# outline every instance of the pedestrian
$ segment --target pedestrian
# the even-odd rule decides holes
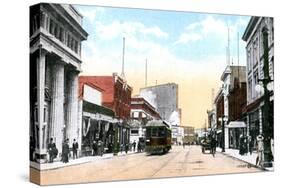
[[[256,165],[262,166],[263,161],[264,161],[263,157],[264,147],[264,142],[263,144],[264,137],[262,135],[258,135],[256,141],[257,139],[257,145],[258,155],[256,161]]]
[[[137,145],[137,152],[141,152],[141,147],[140,140]]]
[[[77,144],[76,139],[74,139],[73,142],[72,147],[73,155],[73,159],[77,158],[75,159],[79,158],[77,156],[78,146],[78,142]]]
[[[125,145],[125,151],[126,155],[129,149],[129,144],[127,142]]]
[[[63,145],[62,150],[62,162],[64,163],[68,163],[69,161],[69,139],[66,139]]]
[[[104,150],[104,143],[105,142],[101,141],[101,156],[103,156]]]
[[[274,162],[274,140],[272,137],[270,141],[271,147],[272,162],[273,160]]]
[[[252,155],[254,144],[254,139],[249,135],[248,139],[249,145],[249,149],[250,155]]]
[[[244,135],[240,134],[239,139],[239,154],[242,155],[243,155],[243,136]]]
[[[30,161],[34,161],[34,157],[33,157],[35,150],[35,142],[32,136],[30,136],[30,144],[29,142],[30,150]]]
[[[57,154],[56,144],[53,142],[53,138],[50,138],[50,142],[47,147],[47,148],[49,155],[49,162],[52,163],[54,158],[56,158]]]
[[[99,156],[103,156],[103,144],[101,140],[99,140],[97,145],[99,146],[97,146],[98,150],[98,154]]]
[[[93,151],[93,156],[96,156],[97,154],[97,149],[98,151],[97,146],[97,144],[95,140],[94,139],[92,147]]]
[[[215,157],[216,150],[216,146],[217,142],[214,136],[211,137],[210,145],[211,149],[211,154],[212,152],[213,157]]]
[[[185,142],[183,142],[183,148],[185,148]]]
[[[135,153],[136,143],[136,142],[135,139],[132,145],[133,145],[133,150]]]

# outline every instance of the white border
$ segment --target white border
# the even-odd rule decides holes
[[[40,2],[35,0],[23,1],[9,0],[1,2],[1,27],[0,31],[1,43],[0,98],[1,111],[0,115],[1,135],[1,176],[0,187],[34,187],[37,186],[28,182],[29,170],[28,149],[29,99],[29,71],[28,67],[29,45],[28,27],[29,23],[28,6]],[[190,0],[118,0],[96,0],[86,1],[80,0],[48,1],[44,2],[83,4],[140,8],[204,12],[233,14],[275,16],[275,51],[280,53],[280,15],[278,15],[278,7],[280,7],[277,0]],[[232,175],[220,175],[180,178],[175,178],[155,180],[127,181],[106,183],[84,184],[78,186],[80,187],[128,187],[132,188],[145,187],[224,187],[275,187],[280,175],[280,162],[276,161],[275,173],[269,173],[242,174]],[[280,134],[280,118],[278,118],[280,102],[279,98],[280,94],[275,95],[275,137],[276,159],[280,158],[278,154],[280,151]],[[280,71],[280,55],[275,52],[275,70]],[[275,76],[275,82],[280,84],[280,73],[276,71]],[[275,83],[275,94],[280,91],[280,86]],[[66,187],[74,187],[78,185],[70,185]]]

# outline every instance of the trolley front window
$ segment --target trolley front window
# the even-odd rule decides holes
[[[157,132],[157,128],[152,128],[151,135],[153,137],[157,137],[158,136]]]

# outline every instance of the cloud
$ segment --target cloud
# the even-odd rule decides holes
[[[181,34],[179,38],[175,43],[175,44],[179,44],[180,43],[185,44],[190,42],[194,42],[202,39],[202,35],[201,35],[197,33],[185,33]]]
[[[199,41],[205,39],[211,35],[214,36],[224,36],[227,30],[227,25],[222,20],[216,19],[212,16],[208,15],[210,16],[208,16],[200,22],[198,22],[192,23],[186,26],[183,33],[179,36],[179,39],[173,44],[186,44],[190,42],[194,42]]]
[[[83,19],[87,19],[89,20],[91,24],[95,24],[94,23],[98,14],[103,14],[105,10],[103,7],[88,8],[87,6],[79,6],[77,7],[79,12],[80,13],[81,13],[83,17]]]
[[[108,39],[106,40],[117,38],[115,37],[124,36],[147,35],[151,37],[162,38],[167,38],[168,34],[160,29],[159,27],[155,26],[150,27],[146,26],[142,23],[138,22],[127,22],[113,21],[112,23],[108,24],[107,25],[100,22],[99,21],[96,25],[96,29],[97,35],[103,39]]]

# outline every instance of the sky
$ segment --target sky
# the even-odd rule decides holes
[[[182,117],[181,122],[183,126],[193,126],[197,128],[204,127],[207,120],[207,109],[211,109],[212,93],[212,87],[217,92],[222,83],[220,78],[227,64],[226,49],[228,42],[228,31],[229,29],[230,64],[237,65],[246,65],[245,46],[245,42],[241,38],[250,19],[250,16],[244,16],[171,11],[105,7],[78,5],[73,5],[83,16],[83,27],[89,34],[88,39],[82,43],[82,75],[110,75],[114,72],[121,74],[122,66],[123,37],[125,37],[125,46],[124,67],[126,79],[129,85],[133,87],[133,95],[139,94],[139,89],[145,86],[145,63],[147,58],[147,65],[148,69],[147,78],[148,86],[159,84],[171,83],[175,83],[179,85],[179,106],[182,110]],[[239,45],[239,57],[238,54],[238,43]]]

